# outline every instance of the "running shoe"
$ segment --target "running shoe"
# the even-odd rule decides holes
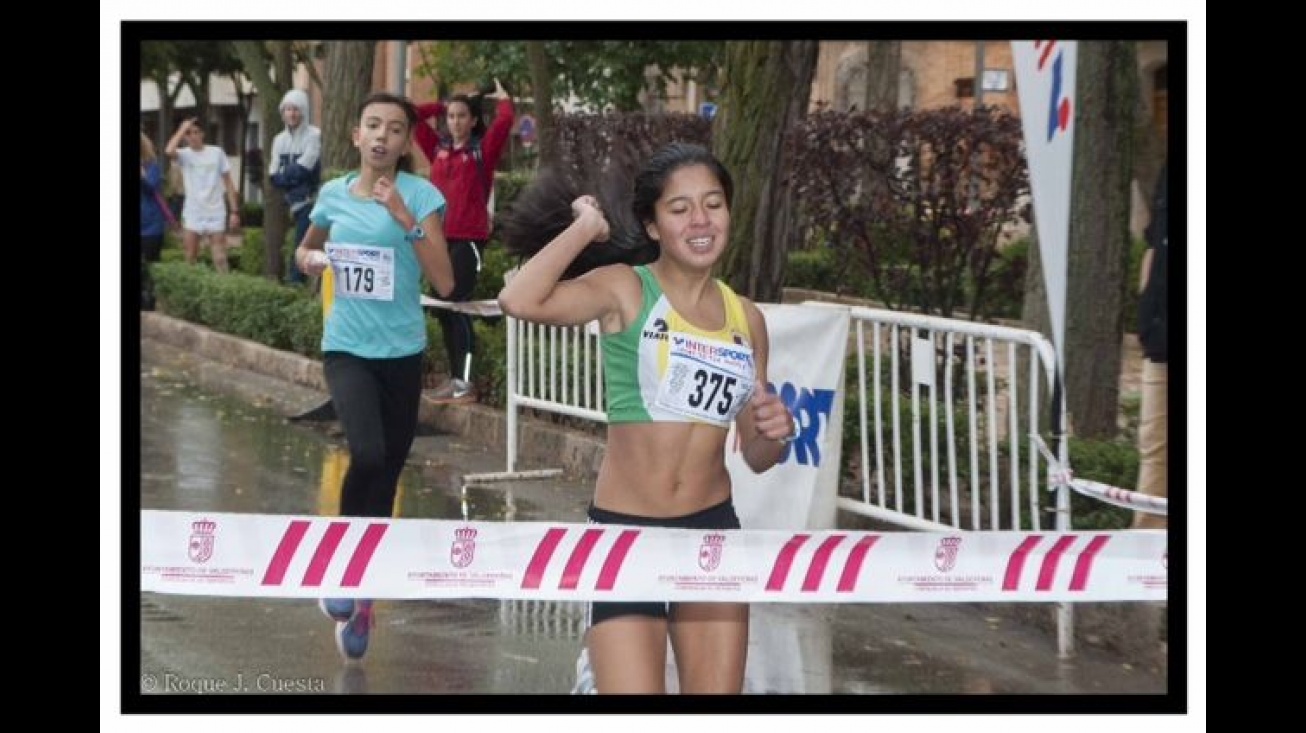
[[[370,634],[373,624],[373,614],[372,601],[357,601],[354,614],[346,621],[338,622],[335,634],[338,649],[344,659],[351,661],[361,659],[367,651]]]
[[[478,398],[474,385],[462,379],[452,378],[430,393],[429,398],[435,402],[445,404],[464,404],[476,402]]]
[[[340,622],[349,620],[354,615],[355,607],[355,603],[353,599],[343,598],[331,599],[325,598],[319,600],[319,606],[323,613],[334,621]]]

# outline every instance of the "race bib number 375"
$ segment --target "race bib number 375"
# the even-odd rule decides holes
[[[326,249],[334,274],[336,297],[391,301],[394,297],[394,282],[395,266],[393,249],[374,246],[327,242]]]
[[[662,380],[656,399],[657,404],[676,413],[718,425],[728,425],[751,395],[754,379],[753,353],[749,346],[704,339],[681,333],[672,333],[669,341],[667,371]]]

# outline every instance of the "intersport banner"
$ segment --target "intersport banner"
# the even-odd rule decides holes
[[[841,456],[844,367],[850,320],[848,309],[794,305],[758,304],[767,322],[769,340],[768,377],[771,390],[778,394],[800,423],[799,436],[786,446],[776,467],[757,475],[743,461],[736,428],[732,425],[727,442],[726,466],[732,476],[734,503],[744,529],[830,529],[836,526],[836,503]]]
[[[1029,168],[1036,227],[1059,371],[1063,374],[1065,315],[1069,230],[1069,218],[1073,163],[1074,119],[1078,102],[1076,95],[1077,44],[1073,41],[1056,40],[1012,41],[1026,154]]]
[[[239,514],[146,510],[141,512],[141,589],[147,591],[191,595],[300,598],[343,597],[410,599],[486,598],[585,601],[878,602],[1077,601],[1166,600],[1167,542],[1165,531],[1081,532],[996,532],[716,531],[539,522],[499,522]]]

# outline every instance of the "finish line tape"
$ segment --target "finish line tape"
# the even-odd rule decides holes
[[[1031,440],[1049,465],[1050,480],[1048,490],[1054,490],[1064,485],[1083,495],[1117,506],[1151,514],[1164,516],[1168,515],[1168,497],[1154,496],[1124,489],[1099,482],[1075,478],[1072,471],[1057,460],[1040,436],[1031,433]]]
[[[141,582],[143,591],[193,595],[309,598],[332,597],[411,599],[484,598],[587,601],[701,601],[831,603],[1125,601],[1164,601],[1167,596],[1167,542],[1164,531],[1072,532],[895,532],[736,530],[715,531],[538,522],[491,522],[238,514],[145,510],[141,512]]]

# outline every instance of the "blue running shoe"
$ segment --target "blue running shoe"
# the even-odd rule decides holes
[[[373,624],[373,616],[372,601],[357,601],[355,613],[346,621],[338,622],[335,635],[338,649],[343,657],[347,660],[360,660],[367,651],[371,629]]]
[[[328,599],[324,598],[319,600],[319,606],[323,613],[334,621],[340,622],[347,621],[354,615],[355,607],[355,603],[353,599],[344,598]]]

